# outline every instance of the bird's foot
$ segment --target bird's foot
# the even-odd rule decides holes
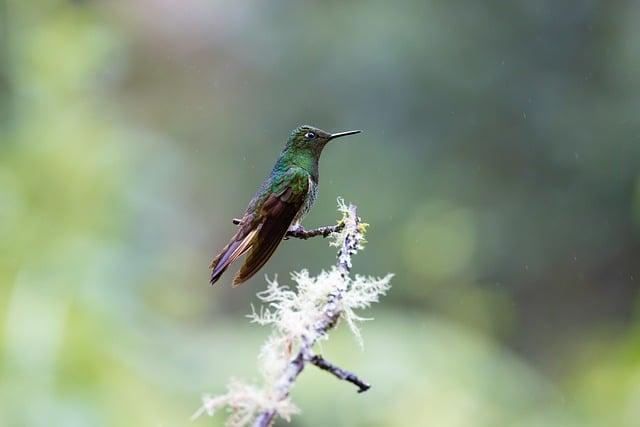
[[[284,239],[287,240],[292,237],[300,238],[304,238],[306,237],[302,237],[307,235],[307,230],[299,223],[297,223],[290,226]]]
[[[305,233],[306,231],[306,229],[299,223],[298,223],[291,225],[291,226],[288,231],[293,234],[298,234]]]

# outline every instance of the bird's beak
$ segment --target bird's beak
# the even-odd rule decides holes
[[[361,130],[352,130],[350,131],[340,132],[332,134],[330,136],[329,140],[333,140],[333,139],[351,135],[357,134],[361,132]]]

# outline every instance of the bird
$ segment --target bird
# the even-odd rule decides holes
[[[322,151],[329,142],[343,137],[360,133],[360,130],[331,133],[312,126],[304,125],[298,127],[291,132],[269,175],[263,182],[249,203],[244,214],[238,223],[236,232],[225,247],[214,257],[210,265],[211,272],[210,283],[215,284],[231,264],[246,253],[246,259],[233,280],[234,287],[244,283],[258,272],[271,257],[291,227],[301,227],[300,222],[313,206],[317,196],[319,177],[319,161]]]

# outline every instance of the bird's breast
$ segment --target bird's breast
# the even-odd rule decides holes
[[[294,221],[294,222],[298,222],[302,220],[305,215],[310,211],[314,204],[317,197],[318,187],[317,182],[309,175],[308,181],[309,185],[307,195],[304,203]]]

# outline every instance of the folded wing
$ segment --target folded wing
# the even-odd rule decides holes
[[[285,236],[293,221],[304,203],[309,191],[309,175],[305,170],[298,168],[293,168],[286,173],[280,183],[275,186],[272,192],[264,202],[259,213],[260,219],[258,228],[245,263],[233,280],[233,285],[239,285],[253,276],[270,258]]]
[[[230,265],[248,251],[247,259],[234,279],[233,284],[238,285],[249,279],[267,262],[283,239],[297,214],[302,207],[309,192],[309,174],[302,168],[290,168],[286,173],[274,180],[270,192],[261,205],[253,212],[247,212],[242,220],[238,230],[234,236],[221,252],[214,258],[211,264],[211,284],[215,283]]]

